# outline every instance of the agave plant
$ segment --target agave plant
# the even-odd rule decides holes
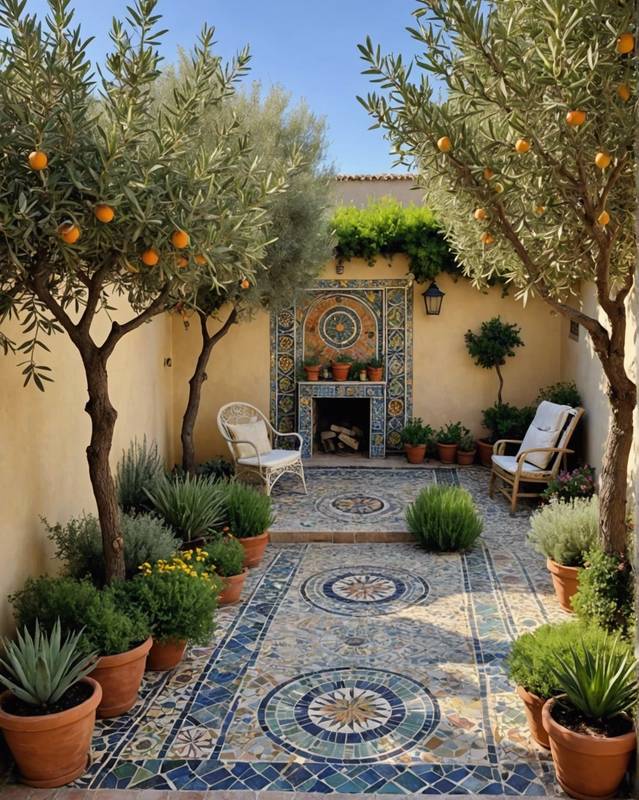
[[[207,536],[223,526],[224,516],[224,498],[225,484],[212,481],[205,477],[186,474],[182,476],[163,476],[157,480],[152,488],[145,491],[157,512],[185,543],[203,536]]]
[[[97,653],[86,655],[77,647],[83,631],[70,634],[62,641],[60,621],[57,620],[50,634],[42,631],[37,620],[33,636],[26,627],[17,634],[17,641],[11,642],[3,638],[2,643],[5,654],[5,658],[0,658],[0,667],[4,674],[0,674],[0,682],[17,698],[32,706],[45,707],[55,704],[65,693],[71,687],[88,674],[94,667]]]
[[[569,657],[565,659],[558,655],[559,666],[555,666],[554,671],[559,685],[565,694],[568,702],[588,719],[597,720],[609,719],[624,712],[632,712],[639,699],[639,684],[636,677],[636,662],[633,656],[616,649],[616,638],[612,647],[606,647],[599,643],[594,652],[584,648],[582,653],[571,647]]]

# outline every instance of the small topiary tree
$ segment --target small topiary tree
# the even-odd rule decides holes
[[[520,336],[521,329],[514,323],[503,322],[499,315],[481,324],[479,333],[468,330],[465,336],[466,347],[475,364],[486,369],[495,369],[499,380],[497,404],[501,407],[504,380],[501,368],[505,365],[507,358],[514,357],[516,348],[525,345]]]

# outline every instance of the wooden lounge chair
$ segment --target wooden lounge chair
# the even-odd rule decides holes
[[[516,511],[518,499],[524,497],[539,497],[550,481],[556,478],[567,454],[572,453],[568,446],[579,421],[584,413],[583,409],[542,401],[523,440],[504,439],[495,442],[492,458],[492,468],[489,486],[489,494],[492,498],[496,489],[510,501],[512,514]],[[520,444],[519,449],[515,455],[506,455],[507,445]]]

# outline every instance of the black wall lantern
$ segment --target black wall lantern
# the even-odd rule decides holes
[[[429,287],[423,294],[427,315],[439,315],[441,310],[442,303],[445,293],[439,289],[435,281],[432,281]]]

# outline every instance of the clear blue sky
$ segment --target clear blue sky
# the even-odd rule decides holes
[[[163,26],[170,29],[164,40],[163,53],[168,62],[175,60],[178,46],[190,47],[204,21],[215,26],[219,52],[227,57],[246,43],[250,44],[253,57],[249,80],[260,80],[266,87],[277,82],[290,90],[296,98],[304,97],[315,112],[328,118],[330,144],[329,157],[339,171],[352,173],[389,171],[393,163],[380,131],[368,131],[369,118],[356,100],[356,94],[365,94],[369,87],[366,77],[360,74],[362,66],[356,46],[368,34],[387,51],[401,52],[405,57],[416,53],[416,44],[404,29],[415,22],[410,13],[417,6],[413,0],[160,0],[157,9],[164,15]],[[126,5],[125,0],[71,0],[85,35],[96,36],[91,56],[101,59],[108,48],[108,33],[113,15],[122,16]],[[46,0],[28,0],[29,11],[40,13],[46,8]]]

